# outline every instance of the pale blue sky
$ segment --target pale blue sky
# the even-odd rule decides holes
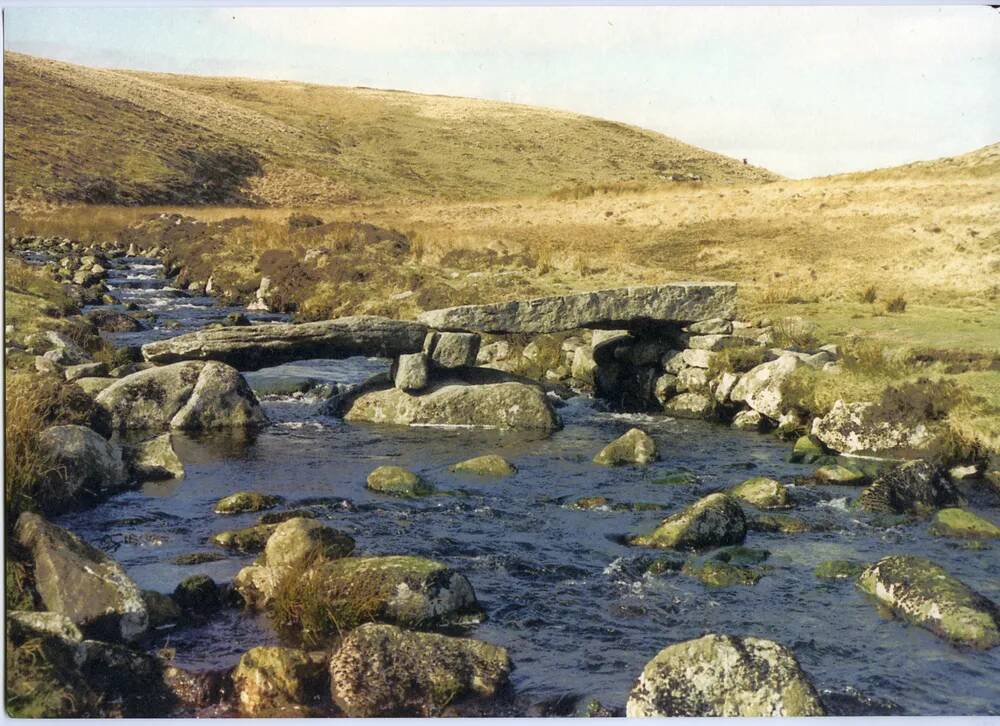
[[[90,65],[186,73],[297,80],[338,85],[360,85],[489,98],[568,109],[632,123],[796,177],[872,168],[955,154],[1000,141],[1000,12],[984,7],[617,7],[201,8],[8,8],[5,12],[5,46],[9,49]]]

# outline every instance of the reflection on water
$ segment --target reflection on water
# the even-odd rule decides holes
[[[822,531],[790,536],[751,532],[745,544],[769,550],[771,571],[755,586],[712,590],[683,575],[652,577],[642,573],[656,552],[623,545],[621,536],[654,528],[662,511],[576,511],[565,504],[583,496],[602,495],[616,502],[651,502],[673,510],[752,476],[772,476],[788,482],[810,468],[785,462],[789,447],[775,439],[698,422],[606,413],[586,396],[572,399],[560,411],[566,427],[548,438],[492,431],[358,426],[321,415],[318,400],[286,396],[263,403],[272,424],[256,435],[174,435],[174,445],[188,472],[183,480],[155,484],[118,496],[91,510],[62,516],[59,522],[115,556],[141,587],[168,592],[186,576],[200,572],[225,582],[254,558],[234,556],[194,567],[173,564],[178,555],[214,549],[207,541],[216,531],[253,524],[257,515],[215,515],[213,502],[237,490],[250,489],[281,495],[287,508],[308,502],[332,525],[353,535],[360,553],[425,555],[450,564],[468,576],[490,618],[467,633],[507,647],[516,666],[513,676],[517,690],[539,701],[571,692],[621,707],[642,666],[665,645],[711,631],[771,638],[791,648],[819,688],[836,692],[830,702],[849,702],[858,713],[878,713],[889,700],[909,714],[1000,714],[1000,648],[984,653],[952,647],[925,630],[885,619],[850,582],[817,580],[811,571],[820,561],[835,558],[870,561],[897,551],[929,556],[986,596],[1000,601],[1000,562],[995,549],[971,550],[929,535],[927,522],[883,529],[844,506],[856,489],[794,486],[795,516],[824,526]],[[248,647],[278,641],[265,619],[228,610],[196,629],[161,633],[154,645],[171,644],[181,666],[232,666]],[[637,422],[657,440],[663,459],[646,469],[597,467],[589,460],[602,446]],[[387,463],[410,467],[452,495],[402,501],[368,492],[363,483],[370,470]],[[354,359],[291,364],[255,374],[258,381],[288,375],[352,384],[385,367],[386,361]],[[490,480],[454,474],[447,467],[462,459],[490,452],[502,454],[519,468],[515,476]],[[1000,519],[995,500],[974,499],[974,508],[994,520]],[[697,475],[681,484],[656,483],[663,476],[681,470]],[[150,330],[131,339],[138,342],[161,334]],[[188,314],[171,307],[169,315]]]

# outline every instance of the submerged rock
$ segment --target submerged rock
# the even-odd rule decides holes
[[[710,634],[700,638],[668,646],[646,665],[630,695],[626,708],[627,717],[701,717],[714,716],[773,717],[780,716],[791,717],[824,715],[824,710],[817,693],[791,652],[775,642],[758,638]]]
[[[992,648],[1000,642],[1000,607],[949,574],[941,567],[923,557],[898,555],[884,558],[865,570],[858,579],[858,586],[892,610],[899,617],[954,642],[984,649]]]
[[[871,486],[862,491],[857,500],[858,506],[866,511],[886,513],[925,515],[939,508],[960,506],[964,504],[964,499],[941,468],[922,460],[915,460],[900,465],[878,477]]]
[[[1000,539],[1000,528],[994,523],[971,512],[957,508],[948,508],[938,511],[930,531],[937,536],[970,539]]]
[[[416,474],[402,467],[390,465],[385,465],[377,468],[368,475],[366,485],[368,489],[382,493],[405,497],[416,497],[429,495],[434,493],[434,487]]]
[[[869,566],[864,563],[848,560],[827,560],[819,564],[814,570],[814,574],[817,578],[824,579],[855,579]]]
[[[633,428],[609,444],[592,459],[596,464],[608,466],[616,466],[626,464],[635,464],[644,465],[656,460],[658,456],[656,443],[649,435],[637,428]]]
[[[702,549],[710,547],[739,544],[744,540],[747,529],[745,516],[739,504],[727,494],[717,493],[699,500],[682,511],[667,518],[650,534],[631,537],[630,542],[636,545],[678,549]]]
[[[342,415],[345,420],[387,424],[412,425],[462,426],[508,430],[534,430],[548,432],[560,428],[561,424],[548,397],[540,386],[524,379],[515,379],[501,372],[484,369],[469,369],[461,372],[453,371],[448,378],[433,383],[417,396],[377,382],[370,383],[335,401],[333,411],[335,415]]]
[[[66,616],[86,634],[131,641],[147,630],[148,612],[141,592],[119,564],[75,535],[30,512],[20,515],[15,528],[15,540],[31,554],[37,590],[46,609]]]
[[[819,467],[812,475],[813,480],[819,483],[846,485],[862,485],[867,480],[867,476],[863,472],[837,464],[833,465],[827,465]]]
[[[451,466],[450,470],[457,473],[468,473],[483,476],[491,476],[500,477],[512,475],[517,472],[516,467],[501,456],[494,454],[488,454],[463,461]]]
[[[706,586],[722,588],[738,585],[752,586],[756,584],[766,572],[760,568],[733,564],[712,558],[698,563],[688,563],[684,565],[682,572],[697,579]]]
[[[747,528],[752,531],[787,534],[798,534],[812,531],[813,527],[804,520],[786,514],[757,514],[747,524]]]
[[[257,512],[276,507],[281,501],[281,497],[249,491],[241,491],[225,497],[219,500],[214,507],[214,512],[218,514],[236,514],[250,512]]]
[[[323,658],[314,658],[304,651],[291,648],[269,646],[253,648],[242,655],[233,673],[233,685],[239,709],[243,716],[275,718],[311,715],[312,711],[321,703],[326,685],[326,664]]]
[[[366,624],[351,631],[331,658],[329,667],[331,695],[335,704],[349,717],[436,717],[448,705],[472,698],[489,698],[498,695],[508,683],[511,666],[506,650],[478,640],[407,631],[390,625]]]
[[[728,493],[732,496],[760,509],[783,508],[790,506],[787,488],[778,481],[764,477],[757,477],[746,481],[730,489]]]

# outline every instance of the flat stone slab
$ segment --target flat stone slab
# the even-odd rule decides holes
[[[494,333],[548,333],[583,328],[634,330],[668,324],[687,323],[715,318],[734,318],[737,286],[733,283],[712,283],[680,282],[654,286],[630,287],[484,305],[467,305],[424,312],[417,317],[419,321],[437,330]]]
[[[364,356],[394,358],[403,354],[421,352],[428,329],[425,324],[412,321],[399,321],[377,316],[351,316],[332,320],[298,324],[264,324],[201,330],[144,345],[142,351],[145,360],[160,365],[191,360],[224,362],[241,371],[249,371],[293,361],[314,358],[340,359],[359,355]]]

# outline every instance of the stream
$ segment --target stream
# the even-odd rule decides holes
[[[995,549],[967,550],[956,541],[930,536],[927,522],[884,528],[846,508],[857,487],[792,486],[796,517],[825,526],[823,531],[792,535],[749,532],[745,546],[769,550],[769,571],[757,585],[712,589],[685,575],[645,575],[645,565],[664,553],[624,545],[621,536],[653,529],[665,511],[574,510],[566,505],[583,496],[602,495],[617,503],[651,502],[672,510],[755,476],[771,476],[788,484],[814,467],[788,463],[789,443],[700,421],[611,413],[589,396],[572,397],[558,410],[566,427],[549,437],[468,429],[383,427],[351,424],[321,414],[322,398],[288,392],[260,396],[271,425],[254,434],[173,435],[174,446],[187,471],[184,479],[148,483],[88,510],[60,516],[56,521],[116,558],[140,587],[170,593],[183,578],[202,573],[224,583],[255,558],[226,553],[207,542],[211,534],[254,524],[258,514],[223,516],[211,511],[217,499],[243,489],[283,496],[283,508],[308,507],[356,540],[358,554],[416,554],[442,561],[468,577],[489,618],[465,633],[509,649],[514,689],[530,703],[597,699],[610,708],[622,708],[643,665],[666,645],[712,632],[770,638],[792,649],[832,712],[853,715],[1000,714],[1000,647],[986,653],[954,647],[925,630],[885,617],[849,580],[817,580],[813,568],[828,558],[872,561],[894,552],[925,555],[992,600],[1000,602],[1000,560]],[[189,331],[243,310],[171,289],[156,259],[129,257],[117,260],[107,282],[115,295],[159,316],[153,330],[105,336],[118,345],[135,345]],[[231,667],[249,647],[281,642],[265,618],[228,608],[200,627],[160,629],[147,645],[176,648],[176,665],[194,669]],[[389,367],[389,360],[301,361],[245,375],[255,391],[308,379],[318,384],[353,384]],[[607,469],[590,463],[595,452],[634,425],[642,427],[657,441],[662,459],[647,468]],[[374,467],[390,463],[410,468],[450,494],[414,500],[395,499],[366,490],[365,478]],[[484,453],[499,453],[517,466],[517,474],[504,479],[481,479],[449,473],[448,465]],[[226,555],[219,561],[193,566],[173,564],[176,557],[196,551]],[[1000,508],[967,492],[973,509],[996,522]],[[677,471],[692,474],[686,483],[656,483]],[[282,315],[248,313],[253,322],[286,319]]]

